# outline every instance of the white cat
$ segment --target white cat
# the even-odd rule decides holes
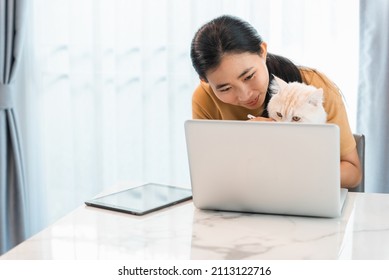
[[[320,87],[319,89],[313,86],[297,82],[288,83],[275,76],[270,87],[272,94],[272,96],[268,104],[269,117],[276,121],[283,122],[316,123],[314,124],[326,123],[327,115],[323,106],[323,91]]]

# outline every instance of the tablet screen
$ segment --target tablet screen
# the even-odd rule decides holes
[[[149,183],[140,186],[93,199],[85,202],[86,205],[91,206],[128,213],[139,215],[142,215],[172,205],[191,199],[192,193],[190,189],[181,188],[173,186],[153,183]]]

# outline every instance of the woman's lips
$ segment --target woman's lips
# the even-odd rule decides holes
[[[259,98],[259,94],[255,99],[245,104],[247,106],[253,106],[257,104]]]

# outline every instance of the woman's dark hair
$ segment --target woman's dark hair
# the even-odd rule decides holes
[[[261,51],[260,45],[263,41],[261,37],[255,29],[248,23],[236,17],[225,15],[214,19],[202,26],[196,33],[191,44],[191,58],[193,67],[201,79],[207,81],[206,74],[209,70],[216,68],[220,65],[223,55],[229,53],[233,53],[237,54],[247,52],[260,55]],[[298,81],[302,82],[301,75],[296,65],[288,59],[284,57],[268,53],[266,63],[269,74],[269,85],[273,78],[273,74],[282,79],[288,82]],[[269,89],[265,101],[265,108],[270,98]],[[266,109],[264,115],[268,115]]]
[[[191,54],[192,64],[201,79],[206,80],[206,72],[218,66],[219,65],[224,54],[229,53],[242,53],[247,52],[260,54],[260,44],[262,43],[262,39],[254,28],[246,22],[231,16],[221,16],[207,23],[199,29],[192,40],[191,49]]]

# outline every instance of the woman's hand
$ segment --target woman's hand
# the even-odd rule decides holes
[[[250,114],[246,117],[248,117],[248,121],[265,121],[270,122],[274,121],[273,119],[264,117],[256,117]]]

